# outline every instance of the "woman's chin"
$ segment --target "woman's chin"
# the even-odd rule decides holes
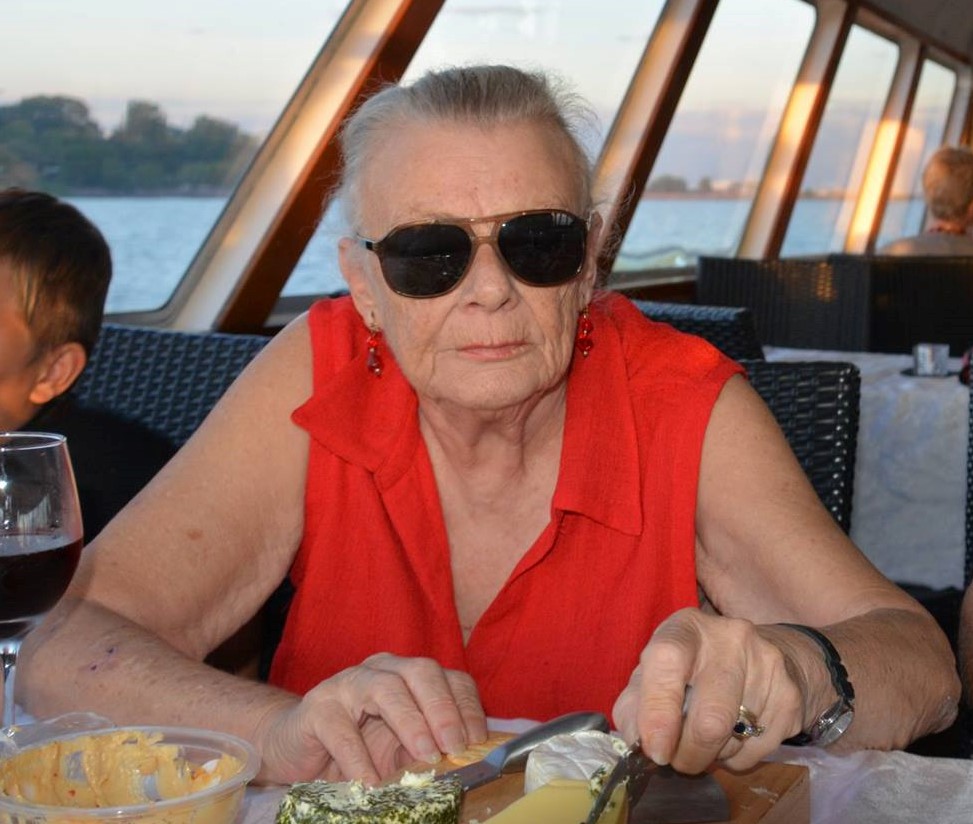
[[[532,405],[551,392],[550,382],[539,381],[536,373],[529,376],[520,374],[482,373],[475,375],[465,375],[449,382],[443,387],[444,391],[438,394],[439,401],[462,410],[491,414],[507,411],[515,412],[523,407]]]

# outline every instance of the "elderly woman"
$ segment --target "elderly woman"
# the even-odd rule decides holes
[[[589,164],[565,116],[576,108],[541,77],[498,66],[431,73],[410,87],[388,87],[363,104],[342,133],[347,168],[341,193],[355,234],[340,241],[340,261],[351,297],[320,302],[281,333],[239,379],[189,444],[88,550],[70,593],[23,648],[20,687],[36,715],[82,707],[119,720],[199,725],[237,732],[259,747],[266,781],[357,775],[373,782],[410,759],[434,760],[485,738],[487,716],[543,719],[574,709],[602,709],[657,762],[696,772],[718,759],[737,769],[753,765],[790,736],[848,747],[895,747],[950,723],[960,691],[948,643],[929,615],[876,571],[831,520],[739,366],[702,341],[648,321],[624,297],[596,292],[595,240],[604,228],[592,203]],[[213,670],[202,659],[250,618],[287,574],[297,589],[268,686]]]

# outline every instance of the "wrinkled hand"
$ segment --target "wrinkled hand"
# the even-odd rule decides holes
[[[717,760],[734,769],[748,769],[774,750],[786,738],[799,732],[803,723],[804,697],[785,654],[749,621],[706,614],[697,609],[684,609],[673,614],[660,625],[641,654],[640,662],[612,710],[616,726],[628,741],[640,736],[646,753],[659,764],[670,764],[681,772],[699,773]],[[749,708],[765,731],[759,736],[738,740],[731,735],[741,705]]]
[[[413,761],[437,762],[443,753],[457,753],[487,738],[486,722],[474,682],[467,673],[441,668],[435,661],[425,658],[405,658],[381,652],[317,685],[304,696],[300,703],[274,712],[262,723],[258,743],[263,759],[261,780],[283,783],[320,778],[331,780],[360,779],[371,785]]]

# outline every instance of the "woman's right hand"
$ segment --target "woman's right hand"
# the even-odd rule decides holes
[[[342,780],[357,778],[371,785],[416,760],[434,764],[446,753],[458,753],[487,738],[486,720],[473,679],[465,672],[444,669],[431,659],[401,657],[381,652],[317,685],[297,704],[271,711],[258,726],[257,743],[264,760],[260,780],[284,784],[315,779]]]

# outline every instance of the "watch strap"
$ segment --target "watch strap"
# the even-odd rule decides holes
[[[838,704],[854,709],[855,692],[846,669],[836,648],[822,632],[806,625],[787,623],[782,623],[778,625],[786,627],[801,633],[815,641],[824,652],[824,660],[832,681],[833,686],[838,696]],[[812,733],[802,732],[784,741],[785,744],[800,746],[815,743],[820,734],[820,728],[824,715],[812,724]],[[826,716],[833,712],[836,707],[832,707],[823,714]]]

